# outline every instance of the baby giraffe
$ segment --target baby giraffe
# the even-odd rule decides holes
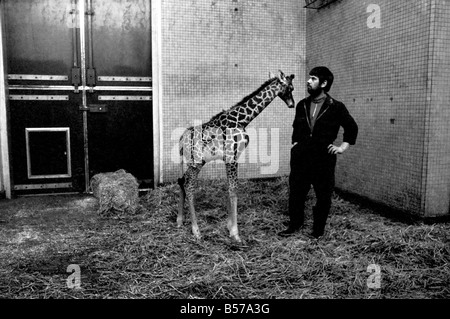
[[[270,79],[264,83],[257,90],[229,109],[221,112],[212,117],[209,121],[203,124],[191,127],[185,130],[180,139],[179,144],[182,172],[184,160],[187,165],[187,170],[178,181],[180,188],[180,195],[177,222],[179,228],[183,223],[183,214],[185,198],[188,202],[193,234],[197,239],[201,238],[194,206],[194,194],[198,175],[204,165],[213,160],[220,159],[225,162],[229,196],[228,203],[228,217],[227,226],[231,238],[237,242],[241,242],[238,231],[237,218],[237,190],[238,162],[239,157],[248,145],[249,137],[245,130],[248,124],[260,114],[277,96],[281,98],[289,108],[294,108],[295,104],[292,94],[293,88],[292,81],[295,75],[285,76],[280,70],[277,76],[270,73]]]

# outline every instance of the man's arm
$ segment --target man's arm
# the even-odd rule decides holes
[[[301,112],[301,104],[303,101],[302,99],[297,105],[295,109],[295,114],[293,124],[293,130],[291,142],[291,147],[295,146],[298,142],[298,136],[300,128],[298,126],[299,123],[295,121],[299,116],[298,112]]]
[[[358,127],[355,121],[348,111],[344,104],[341,104],[342,109],[341,110],[341,125],[344,130],[343,139],[343,143],[339,147],[332,144],[328,145],[328,152],[331,154],[341,154],[347,150],[350,145],[355,145],[358,132]]]

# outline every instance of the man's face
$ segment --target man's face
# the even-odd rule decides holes
[[[320,81],[318,77],[313,75],[310,75],[309,79],[307,81],[307,90],[310,95],[319,95],[323,87],[321,86]]]

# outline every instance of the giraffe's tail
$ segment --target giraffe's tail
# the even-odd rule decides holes
[[[179,147],[180,165],[180,170],[181,176],[184,176],[184,144],[185,134],[187,133],[183,133],[179,140]]]
[[[184,196],[186,196],[186,194],[184,186],[185,182],[184,171],[184,150],[182,141],[183,139],[183,134],[180,139],[179,153],[180,157],[180,166],[181,178],[178,178],[178,183]]]

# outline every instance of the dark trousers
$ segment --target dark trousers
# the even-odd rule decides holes
[[[301,227],[304,222],[304,211],[306,199],[312,184],[316,197],[316,204],[313,210],[313,232],[319,235],[323,234],[331,205],[331,200],[335,184],[335,177],[336,155],[332,155],[323,150],[319,152],[313,149],[303,148],[296,144],[291,150],[291,159],[290,163],[291,169],[289,180],[290,191],[289,196],[289,206],[290,226],[296,228]]]

